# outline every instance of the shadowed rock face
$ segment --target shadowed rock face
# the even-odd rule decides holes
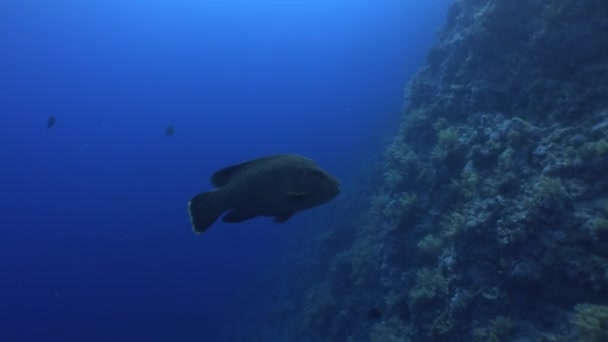
[[[429,52],[427,65],[410,84],[409,91],[412,107],[433,106],[445,116],[467,116],[467,111],[516,110],[521,115],[542,115],[539,111],[549,113],[556,98],[563,97],[564,86],[577,85],[577,99],[563,99],[579,105],[591,99],[596,109],[605,105],[607,100],[601,96],[606,89],[605,83],[596,81],[606,75],[604,42],[608,39],[608,24],[605,18],[607,10],[605,2],[595,1],[580,2],[568,1],[556,1],[549,5],[538,1],[511,2],[501,1],[485,1],[479,4],[468,1],[459,1],[452,6],[446,27],[440,34],[440,41]]]

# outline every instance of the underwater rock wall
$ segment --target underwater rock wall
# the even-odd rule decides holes
[[[341,210],[340,217],[352,217],[339,223],[320,241],[318,250],[292,288],[303,295],[285,301],[285,313],[297,317],[286,325],[284,334],[294,341],[521,341],[608,341],[608,3],[604,0],[460,0],[453,3],[436,45],[429,51],[426,64],[408,84],[403,122],[392,143],[388,146],[370,200]]]

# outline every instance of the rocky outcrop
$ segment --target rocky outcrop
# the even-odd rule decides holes
[[[298,288],[307,293],[289,304],[298,319],[286,331],[294,340],[337,341],[495,341],[509,340],[559,341],[565,340],[608,341],[608,77],[608,2],[601,0],[519,0],[460,0],[453,3],[436,45],[429,53],[426,64],[407,86],[406,108],[400,130],[386,151],[376,190],[364,209],[365,214],[335,227],[321,242],[314,274],[300,280]],[[361,208],[345,208],[341,216],[349,217],[348,212]]]

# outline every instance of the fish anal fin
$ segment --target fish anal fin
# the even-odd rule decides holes
[[[236,223],[241,222],[252,219],[260,215],[253,213],[249,213],[245,211],[233,210],[232,210],[222,217],[222,221],[226,223]]]
[[[287,221],[296,213],[287,213],[285,214],[279,215],[275,217],[273,221],[277,223],[282,223]]]

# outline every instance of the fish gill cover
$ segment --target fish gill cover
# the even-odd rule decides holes
[[[287,304],[282,299],[266,300],[277,291],[305,296],[308,287],[284,288],[303,268],[290,262],[323,232],[334,232],[327,220],[349,220],[353,213],[335,210],[350,203],[365,202],[376,179],[356,186],[354,181],[371,175],[358,169],[373,169],[376,159],[371,157],[392,130],[402,106],[403,86],[421,65],[447,9],[447,1],[207,0],[118,0],[96,1],[60,0],[0,0],[0,111],[4,126],[0,138],[0,341],[280,341],[285,322],[299,322],[299,315],[282,316],[271,324],[261,323]],[[341,196],[326,206],[297,215],[281,226],[261,218],[230,227],[220,222],[201,237],[192,233],[187,210],[187,201],[209,185],[209,176],[223,167],[275,153],[293,153],[308,156],[341,181]],[[378,303],[363,310],[365,322],[382,322],[394,315]],[[327,256],[338,254],[340,250],[327,250]],[[334,318],[315,316],[329,322]]]

